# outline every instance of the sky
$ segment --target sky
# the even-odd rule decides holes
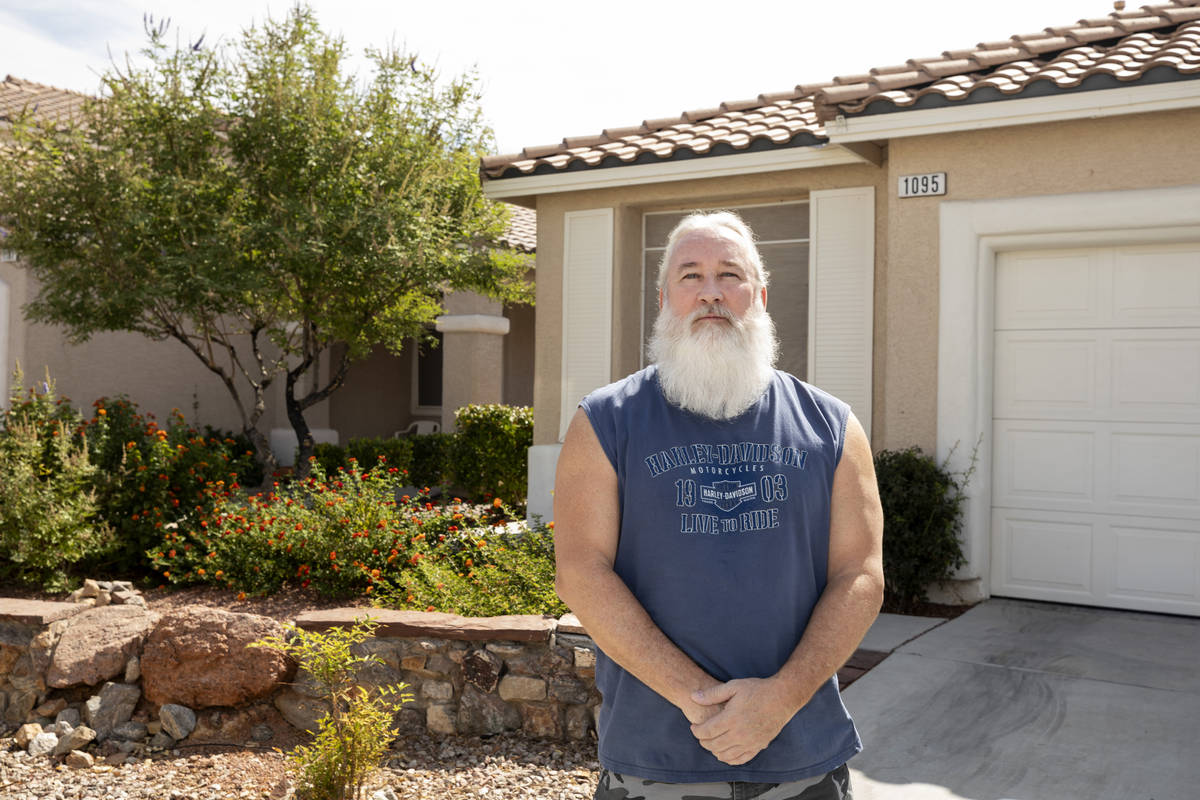
[[[893,64],[1109,14],[1112,0],[841,0],[771,0],[611,3],[473,0],[314,0],[310,4],[326,32],[341,34],[354,54],[393,42],[452,76],[474,67],[481,78],[483,111],[496,136],[494,152],[513,153],[526,146],[556,143],[566,136],[582,136],[745,98]],[[145,42],[143,15],[169,19],[182,40],[229,41],[252,22],[285,15],[291,0],[0,0],[0,73],[86,93],[98,93],[101,72],[137,53]]]

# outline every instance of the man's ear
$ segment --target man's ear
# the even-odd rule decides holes
[[[663,293],[660,287],[657,292],[658,296],[658,308],[660,311],[663,307]]]
[[[761,294],[762,306],[765,311],[767,304],[767,290],[765,286],[761,290]]]

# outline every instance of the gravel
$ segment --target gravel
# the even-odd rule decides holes
[[[399,800],[529,800],[588,800],[593,794],[599,771],[594,740],[570,743],[533,741],[514,735],[436,738],[428,735],[407,735],[397,740],[385,759],[385,765],[370,779],[368,797],[388,787]],[[15,748],[11,739],[0,739],[0,797],[12,800],[285,800],[294,796],[287,763],[282,754],[269,750],[194,748],[205,752],[189,752],[189,747],[119,766],[98,763],[89,769],[73,769],[44,757],[34,758]]]

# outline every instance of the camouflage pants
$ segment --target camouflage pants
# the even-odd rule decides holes
[[[715,783],[668,783],[651,781],[603,770],[593,800],[852,800],[848,767],[843,765],[823,776],[786,783],[721,782]]]

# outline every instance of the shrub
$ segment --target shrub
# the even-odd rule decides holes
[[[386,605],[485,616],[506,613],[565,613],[553,590],[554,559],[548,528],[531,531],[511,521],[509,511],[499,499],[483,507],[456,502],[437,506],[425,495],[396,497],[409,478],[400,469],[382,464],[363,473],[352,459],[349,468],[327,477],[316,461],[310,478],[248,497],[229,492],[216,498],[212,516],[167,532],[161,545],[148,555],[167,582],[175,584],[213,583],[244,592],[271,593],[288,584],[310,587],[325,596],[371,595]]]
[[[82,426],[91,456],[99,470],[95,482],[101,515],[115,533],[112,546],[105,554],[99,568],[121,574],[145,572],[149,566],[144,552],[158,543],[166,526],[209,514],[214,503],[213,490],[237,489],[243,481],[258,483],[262,478],[250,442],[243,436],[235,436],[208,428],[202,433],[186,425],[182,414],[175,410],[162,428],[150,414],[140,413],[138,406],[125,397],[100,398],[94,402],[94,416]]]
[[[441,486],[447,482],[449,470],[447,463],[452,451],[455,434],[447,433],[432,433],[409,437],[412,445],[412,458],[409,469],[411,485],[422,487],[430,487]]]
[[[453,485],[478,500],[493,496],[502,497],[514,504],[524,507],[527,482],[527,452],[533,441],[533,416],[531,408],[492,404],[464,406],[455,413],[457,433],[450,460],[449,476]]]
[[[99,518],[95,495],[91,487],[98,470],[89,460],[86,444],[74,435],[79,426],[79,416],[56,393],[48,374],[40,392],[33,388],[25,392],[20,371],[16,373],[9,408],[3,414],[4,429],[0,437],[0,576],[55,591],[67,588],[69,568],[99,551],[105,544],[109,533]]]
[[[394,712],[413,697],[404,683],[380,687],[374,693],[355,683],[355,674],[370,663],[383,664],[382,660],[374,655],[357,655],[354,650],[373,635],[377,623],[368,619],[356,621],[352,628],[333,628],[325,632],[312,632],[288,625],[286,638],[270,637],[250,645],[270,649],[290,656],[313,678],[330,710],[319,720],[317,733],[311,745],[299,745],[288,756],[298,773],[296,796],[299,800],[358,800],[364,796],[366,781],[379,764],[390,742],[399,733],[393,726]]]
[[[874,458],[884,517],[883,549],[885,582],[885,603],[902,611],[927,598],[926,589],[931,584],[949,579],[955,570],[965,562],[960,545],[963,493],[971,471],[958,478],[917,446],[901,451],[882,451]]]

